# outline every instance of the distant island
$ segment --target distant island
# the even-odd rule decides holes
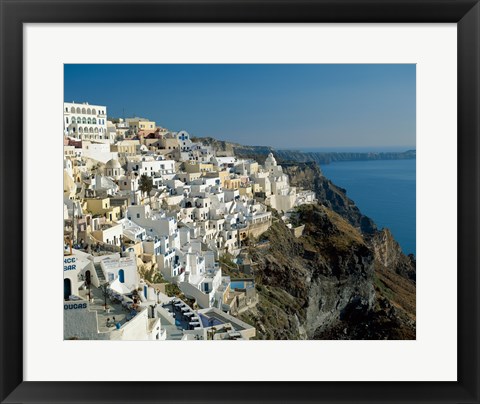
[[[244,158],[253,158],[257,159],[261,162],[267,157],[269,153],[274,153],[277,158],[281,161],[291,161],[300,163],[313,162],[322,165],[329,164],[336,161],[360,161],[383,160],[393,160],[416,159],[416,150],[408,150],[401,152],[304,152],[296,150],[288,150],[278,149],[268,146],[247,146],[231,142],[222,141],[209,137],[203,138],[191,138],[195,141],[200,141],[215,146],[216,150],[221,150],[230,155],[235,155]]]
[[[277,155],[286,160],[293,160],[299,162],[306,162],[313,161],[319,164],[328,164],[337,161],[359,161],[382,160],[391,160],[416,159],[416,150],[409,150],[402,152],[321,152],[306,152],[287,150],[276,150]]]

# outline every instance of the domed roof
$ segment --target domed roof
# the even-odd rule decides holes
[[[111,159],[106,163],[105,168],[112,168],[117,169],[121,168],[121,166],[117,159]]]
[[[272,153],[269,153],[268,157],[266,158],[265,163],[267,164],[271,163],[270,164],[276,165],[276,160]]]

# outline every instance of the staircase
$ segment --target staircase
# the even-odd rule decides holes
[[[94,266],[97,276],[99,280],[100,285],[106,283],[106,280],[103,272],[101,268],[100,264],[94,264]]]

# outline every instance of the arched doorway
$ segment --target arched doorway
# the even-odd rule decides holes
[[[71,281],[69,278],[64,278],[64,300],[69,300],[70,295],[72,294]]]
[[[121,269],[119,271],[119,279],[120,283],[124,283],[125,282],[124,277],[124,271],[125,270]]]
[[[85,282],[88,287],[91,283],[91,274],[90,270],[87,270],[85,273]]]

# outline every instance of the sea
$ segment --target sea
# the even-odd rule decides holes
[[[347,190],[348,197],[354,201],[362,213],[374,220],[379,228],[389,228],[405,254],[416,253],[416,159],[402,160],[351,161],[335,162],[321,166],[324,175],[337,185]]]

